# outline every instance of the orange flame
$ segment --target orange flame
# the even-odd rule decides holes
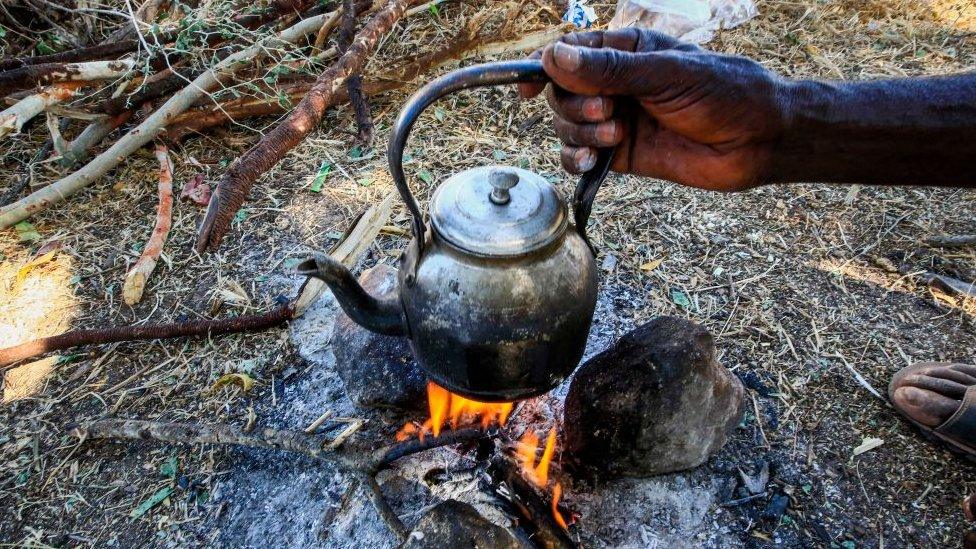
[[[548,485],[550,465],[555,452],[556,430],[553,426],[548,434],[542,455],[536,464],[536,457],[539,447],[539,439],[535,432],[530,430],[525,433],[516,445],[516,455],[522,465],[524,477],[538,487],[544,488]],[[558,502],[562,495],[562,486],[556,482],[553,487],[553,494],[551,508],[554,519],[563,529],[568,529],[567,523],[558,508]]]
[[[514,407],[514,403],[487,403],[472,400],[450,392],[432,382],[428,382],[427,390],[428,398],[429,418],[419,428],[413,423],[407,423],[396,435],[397,441],[403,441],[416,434],[422,439],[428,431],[435,437],[439,436],[446,420],[452,429],[456,429],[460,425],[479,423],[485,430],[493,424],[504,425]]]

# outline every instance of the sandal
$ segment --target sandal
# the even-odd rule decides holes
[[[976,461],[976,385],[970,386],[966,391],[959,407],[945,422],[934,428],[922,424],[917,421],[896,404],[893,397],[895,389],[904,385],[900,382],[906,377],[913,374],[920,373],[923,369],[935,366],[951,366],[951,363],[919,363],[902,369],[893,376],[888,389],[888,398],[894,408],[905,418],[919,429],[927,439],[943,441],[955,451],[964,455],[972,461]]]

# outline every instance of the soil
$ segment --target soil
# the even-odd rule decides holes
[[[658,315],[682,315],[705,326],[715,335],[721,360],[749,387],[749,412],[724,449],[696,470],[653,478],[621,480],[593,486],[568,478],[564,502],[581,513],[580,531],[586,546],[959,546],[966,527],[959,503],[976,489],[974,464],[922,439],[883,399],[889,377],[900,368],[919,360],[976,361],[976,303],[930,288],[918,275],[925,271],[976,281],[976,248],[940,249],[923,245],[927,235],[976,233],[976,194],[960,189],[841,187],[812,183],[769,187],[734,195],[710,194],[659,181],[613,175],[597,197],[589,232],[601,251],[601,298],[587,353],[595,353],[634,326]],[[259,334],[113,345],[64,354],[60,361],[6,373],[0,416],[0,540],[11,544],[65,546],[301,545],[335,547],[390,546],[393,542],[364,499],[343,516],[328,516],[347,486],[336,472],[318,463],[273,452],[220,447],[75,440],[66,434],[71,424],[107,417],[303,428],[327,409],[370,420],[357,436],[389,440],[404,419],[353,409],[329,367],[328,327],[306,319]],[[267,311],[279,296],[292,296],[299,282],[290,269],[311,251],[328,251],[358,214],[393,190],[381,149],[355,154],[351,110],[332,110],[318,130],[259,182],[219,253],[200,256],[192,251],[198,207],[178,203],[164,256],[139,306],[122,305],[121,280],[151,230],[156,204],[155,160],[147,149],[88,189],[30,220],[41,239],[22,243],[16,230],[0,231],[0,340],[5,345],[78,327],[170,321]],[[737,29],[720,32],[709,48],[752,56],[787,76],[853,79],[953,72],[976,67],[976,28],[942,10],[947,2],[848,0],[783,2],[759,1],[760,17]],[[518,102],[512,89],[455,95],[421,118],[411,139],[408,173],[427,171],[435,182],[465,168],[502,161],[526,167],[555,180],[565,195],[574,182],[558,169],[558,150],[542,100]],[[430,505],[449,496],[474,504],[499,523],[473,479],[430,483],[430,468],[465,468],[471,457],[446,448],[402,463],[381,479],[402,519],[412,525]],[[256,132],[239,127],[191,139],[173,151],[177,187],[200,172],[214,185],[226,165],[256,140]],[[43,123],[5,141],[0,193],[20,177],[20,159],[47,139]],[[407,241],[408,219],[401,207],[359,264],[393,263]],[[558,421],[564,385],[551,394],[522,405],[512,423],[542,432]],[[378,145],[383,143],[405,93],[391,93],[373,101]],[[258,382],[249,392],[234,384],[211,390],[221,374],[245,373]],[[310,190],[310,181],[324,159],[337,164],[320,193]],[[43,245],[60,242],[55,258],[23,270]],[[765,462],[771,480],[754,498],[743,480],[760,476]],[[447,3],[426,25],[450,25],[453,9]],[[170,495],[141,514],[140,505],[167,488]],[[872,437],[884,443],[857,456],[853,450]],[[45,164],[37,180],[53,180],[57,167]],[[613,5],[595,2],[605,22]],[[422,202],[432,189],[416,178]],[[400,47],[395,36],[383,47],[382,52]]]

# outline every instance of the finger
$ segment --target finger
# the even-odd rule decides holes
[[[570,45],[594,48],[610,48],[628,52],[648,52],[667,49],[678,49],[697,48],[692,44],[682,43],[673,37],[663,33],[649,30],[643,30],[631,27],[608,31],[591,31],[572,33],[563,36],[560,41]]]
[[[557,85],[572,93],[583,95],[644,95],[667,87],[681,80],[684,53],[671,50],[646,53],[636,53],[608,48],[594,48],[573,46],[562,42],[557,42],[543,49],[542,58],[546,72]]]
[[[594,124],[583,124],[575,123],[559,116],[554,116],[554,124],[556,133],[564,143],[576,146],[589,147],[612,147],[620,143],[623,137],[623,131],[622,124],[616,120],[610,120]]]
[[[523,98],[528,99],[536,96],[544,90],[546,86],[545,82],[540,83],[536,82],[530,83],[522,83],[516,84],[516,88],[519,95]],[[536,50],[528,56],[528,59],[538,59],[542,57],[543,50],[541,48]]]
[[[602,122],[610,119],[613,113],[613,102],[611,98],[605,97],[592,97],[569,94],[553,85],[546,90],[546,98],[552,110],[562,117],[574,122]]]
[[[973,376],[961,371],[948,367],[944,367],[925,372],[928,376],[950,380],[967,386],[976,385],[976,376]]]
[[[580,174],[593,168],[596,162],[597,154],[596,150],[590,147],[576,147],[569,145],[564,145],[561,150],[560,160],[563,167],[567,172],[574,174]]]

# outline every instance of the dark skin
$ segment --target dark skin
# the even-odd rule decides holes
[[[593,167],[597,147],[616,147],[613,171],[648,176],[713,191],[740,191],[767,184],[812,181],[835,183],[890,184],[976,187],[976,74],[850,83],[788,80],[745,58],[712,53],[651,31],[623,29],[617,31],[572,33],[533,55],[540,58],[554,85],[523,84],[518,87],[523,98],[545,93],[555,115],[555,130],[564,144],[560,157],[565,170],[578,174]],[[894,392],[895,403],[919,423],[935,428],[957,411],[967,388],[976,384],[976,366],[933,366],[902,381]]]

